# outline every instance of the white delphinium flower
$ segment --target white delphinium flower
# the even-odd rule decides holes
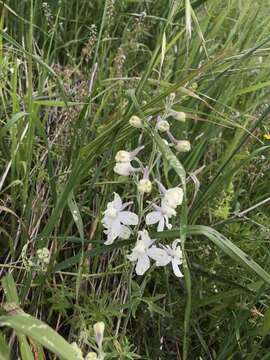
[[[170,130],[170,123],[169,125],[168,121],[164,120],[158,120],[156,125],[157,129],[161,132],[166,132]]]
[[[115,157],[116,163],[115,167],[114,168],[114,172],[120,175],[124,176],[128,176],[135,172],[140,171],[140,169],[139,168],[135,168],[131,165],[131,161],[135,159],[137,154],[145,147],[141,146],[130,152],[123,150],[118,151]]]
[[[160,192],[163,196],[164,201],[164,205],[166,205],[171,208],[174,209],[178,206],[182,204],[183,200],[183,192],[182,188],[178,187],[175,187],[170,189],[166,189],[161,182],[160,182],[156,180],[157,183],[159,187]]]
[[[120,197],[117,193],[114,193],[114,201],[107,203],[107,208],[104,213],[104,216],[102,220],[103,226],[107,229],[103,232],[107,235],[107,240],[104,244],[108,245],[112,244],[117,237],[124,239],[128,239],[131,233],[130,229],[125,225],[137,225],[139,220],[138,221],[138,216],[134,213],[130,211],[122,211],[133,202],[123,203]]]
[[[151,258],[155,260],[156,262],[156,266],[165,266],[171,263],[174,274],[178,277],[183,277],[183,275],[178,266],[182,264],[182,252],[180,246],[177,244],[181,241],[177,238],[172,244],[171,246],[167,245],[165,246],[161,245],[163,249],[157,248],[152,250],[151,254]]]
[[[131,254],[127,255],[127,258],[132,262],[137,262],[135,269],[136,274],[138,275],[142,275],[149,269],[150,265],[150,261],[149,257],[151,257],[151,248],[150,246],[155,242],[149,236],[147,231],[143,230],[138,232],[138,238],[136,244],[131,253]]]
[[[179,152],[189,152],[191,149],[191,145],[189,141],[187,140],[180,140],[176,142],[175,147],[176,151]]]
[[[146,217],[146,225],[152,225],[158,223],[157,231],[159,232],[164,230],[165,224],[168,229],[170,229],[173,227],[169,222],[169,219],[174,216],[176,216],[176,210],[175,212],[176,207],[182,203],[183,199],[183,190],[179,187],[175,187],[167,190],[160,182],[156,181],[158,183],[160,191],[162,195],[161,206],[157,206],[156,204],[151,204],[155,211],[150,212]]]
[[[148,225],[152,225],[158,223],[157,231],[160,232],[164,230],[165,224],[168,229],[172,229],[172,225],[168,222],[171,217],[176,215],[176,211],[172,208],[168,207],[164,202],[164,200],[161,201],[161,206],[155,205],[157,204],[152,204],[153,209],[155,210],[151,212],[146,215],[146,224]]]
[[[165,191],[164,198],[164,204],[171,208],[175,209],[178,206],[182,204],[183,200],[183,192],[182,188],[178,187],[174,187]]]
[[[138,116],[134,115],[129,119],[129,124],[134,127],[137,128],[141,128],[143,127],[143,123],[141,119]]]

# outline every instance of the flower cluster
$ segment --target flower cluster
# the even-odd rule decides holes
[[[171,264],[174,273],[178,278],[183,276],[179,267],[182,263],[182,257],[181,244],[179,239],[174,240],[171,245],[158,245],[155,239],[151,239],[146,229],[139,230],[143,223],[147,226],[156,226],[157,232],[162,232],[166,228],[170,230],[172,228],[171,219],[177,215],[177,208],[182,204],[184,195],[182,188],[177,186],[168,189],[152,175],[155,162],[158,157],[158,153],[150,157],[149,164],[145,167],[137,156],[145,148],[141,145],[143,133],[139,137],[139,146],[132,151],[121,150],[116,153],[114,171],[117,175],[124,176],[131,176],[137,185],[137,190],[140,212],[139,216],[132,211],[133,201],[123,202],[118,193],[114,192],[114,200],[108,203],[102,219],[105,234],[107,238],[105,244],[110,246],[117,238],[124,239],[129,239],[133,231],[137,235],[137,240],[135,246],[127,256],[128,260],[135,264],[135,271],[137,275],[143,275],[151,266],[153,260],[156,267],[163,267]],[[173,146],[177,152],[185,152],[190,151],[191,147],[188,140],[176,140],[170,131],[170,127],[169,118],[172,117],[176,120],[182,122],[186,121],[186,114],[170,109],[175,95],[169,97],[169,104],[166,108],[165,114],[154,119],[150,117],[146,121],[150,122],[155,121],[155,130],[166,134],[171,142],[168,146]],[[129,120],[129,124],[137,129],[143,130],[145,125],[144,121],[137,116],[133,115]],[[158,190],[158,196],[151,201],[147,200],[147,207],[143,210],[143,203],[144,196],[149,197],[153,189],[155,183]],[[150,174],[153,179],[150,179]]]
[[[24,265],[26,270],[29,271],[46,272],[48,265],[50,261],[50,254],[49,250],[45,247],[37,250],[35,255],[30,258],[27,254],[27,252],[28,244],[27,244],[23,246],[21,255],[23,264]]]

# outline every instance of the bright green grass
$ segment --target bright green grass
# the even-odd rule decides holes
[[[92,327],[96,321],[105,321],[105,349],[108,359],[269,359],[270,339],[269,281],[270,277],[269,230],[269,141],[263,136],[269,133],[269,56],[270,42],[269,5],[267,0],[255,1],[248,0],[118,1],[50,0],[47,5],[40,0],[0,0],[0,268],[2,279],[2,334],[0,338],[0,359],[15,359],[53,359],[57,356],[72,360],[76,356],[68,343],[77,342],[85,354],[95,347]],[[185,239],[186,267],[184,280],[174,279],[170,270],[162,271],[152,269],[143,277],[133,276],[132,268],[125,256],[132,241],[117,241],[110,247],[104,246],[104,235],[100,221],[104,210],[114,191],[126,197],[135,196],[132,179],[120,178],[113,173],[115,153],[121,149],[134,149],[137,145],[138,132],[128,125],[129,117],[134,114],[145,117],[162,113],[167,95],[176,92],[177,104],[173,107],[188,114],[185,124],[173,123],[172,127],[175,138],[191,140],[192,151],[176,158],[149,126],[146,152],[160,152],[161,158],[156,174],[169,187],[181,183],[185,187],[187,200],[172,230],[154,236],[170,241],[180,236]],[[34,258],[37,250],[44,247],[51,249],[51,260],[46,272],[29,270],[23,255],[25,250],[28,258]],[[38,332],[40,319],[51,327]],[[18,306],[34,318],[24,318]],[[188,33],[191,23],[192,30],[190,39]],[[16,337],[12,336],[11,328],[15,330]],[[193,172],[199,182],[194,181]]]

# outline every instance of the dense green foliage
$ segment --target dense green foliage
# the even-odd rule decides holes
[[[11,359],[54,359],[54,353],[67,359],[74,359],[69,343],[76,342],[85,354],[96,346],[93,336],[93,324],[98,321],[106,323],[104,349],[107,359],[261,359],[270,359],[270,312],[269,307],[270,271],[269,184],[270,180],[269,69],[270,42],[269,1],[242,0],[117,0],[51,0],[46,3],[39,0],[8,0],[0,2],[0,267],[2,277],[0,359],[7,359],[10,347]],[[131,115],[146,117],[163,113],[166,99],[173,92],[177,94],[174,109],[186,113],[186,123],[171,122],[176,139],[190,139],[192,150],[172,159],[170,148],[149,130],[146,137],[146,153],[160,153],[160,160],[155,169],[156,174],[168,187],[182,184],[186,189],[187,201],[180,210],[172,230],[152,235],[165,241],[186,236],[185,252],[188,265],[183,280],[173,277],[170,270],[161,271],[153,267],[142,277],[136,276],[125,256],[133,239],[105,246],[101,217],[115,190],[124,197],[135,197],[133,179],[120,177],[113,173],[115,153],[122,149],[134,149],[137,145],[138,132],[127,123]],[[36,252],[44,247],[50,250],[50,263],[43,268]],[[48,339],[29,327],[43,329],[39,319],[49,325]],[[23,319],[22,310],[32,316]]]

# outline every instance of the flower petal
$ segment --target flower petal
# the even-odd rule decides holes
[[[168,216],[165,215],[164,217],[165,219],[166,226],[170,231],[172,227],[173,226],[169,223]]]
[[[111,225],[107,230],[107,238],[108,238],[107,242],[112,243],[121,233],[122,229],[122,225],[121,225],[119,220],[117,219],[115,219],[113,223]]]
[[[148,213],[146,216],[146,220],[145,220],[147,225],[151,225],[156,223],[160,221],[162,217],[162,215],[160,211],[155,211]]]
[[[166,251],[162,249],[155,246],[153,246],[149,249],[148,249],[147,253],[149,257],[156,261],[156,266],[166,266],[171,261],[171,257],[168,255]]]
[[[149,235],[147,230],[143,229],[145,230],[139,232],[140,238],[141,236],[141,242],[142,240],[145,249],[148,249],[149,247],[155,240],[152,240]]]
[[[131,253],[127,255],[128,260],[132,262],[133,262],[137,261],[138,257],[138,255],[136,251],[132,250],[132,251]]]
[[[113,205],[116,210],[120,210],[122,206],[122,202],[121,198],[118,193],[114,192],[114,196]]]
[[[129,162],[121,163],[117,162],[115,166],[114,167],[114,171],[116,174],[124,176],[128,176],[132,173],[137,171],[139,169],[134,168]]]
[[[176,276],[180,278],[181,277],[183,277],[183,275],[179,268],[179,267],[176,261],[172,260],[172,265],[173,271]]]
[[[148,254],[142,254],[138,259],[135,270],[137,275],[142,275],[149,269],[150,265],[150,261],[148,256],[146,255]]]
[[[104,244],[107,245],[111,245],[114,241],[116,239],[111,232],[107,231],[107,239]]]
[[[130,229],[126,226],[125,225],[121,225],[121,229],[119,235],[120,238],[123,239],[129,239],[131,233]]]
[[[165,220],[164,222],[164,217],[162,216],[158,224],[157,231],[160,232],[164,230]]]
[[[127,225],[137,225],[139,220],[137,214],[134,213],[129,211],[121,211],[118,216],[119,219],[122,224]]]

